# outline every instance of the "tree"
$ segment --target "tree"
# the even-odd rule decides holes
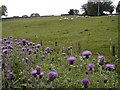
[[[68,11],[69,15],[74,15],[74,9],[70,9],[69,13]]]
[[[7,13],[7,7],[4,5],[3,4],[0,8],[0,17],[3,16],[7,16],[8,11]]]
[[[111,1],[107,2],[89,2],[83,5],[82,6],[82,10],[83,10],[85,15],[94,16],[95,16],[99,15],[97,16],[101,15],[100,16],[105,14],[102,12],[107,11],[108,11],[111,15],[114,10],[114,6],[112,4],[113,2]]]
[[[74,11],[74,9],[70,9],[69,13],[68,11],[69,15],[78,15],[79,14],[79,10],[75,9]]]
[[[75,15],[78,15],[79,14],[79,10],[75,9],[74,12]]]
[[[120,14],[120,1],[119,1],[116,9],[116,13]]]
[[[113,12],[115,7],[111,4],[114,2],[104,2],[103,5],[103,10],[106,11],[108,11],[111,15],[112,13]]]
[[[31,17],[38,17],[41,16],[37,13],[33,13],[32,12]]]
[[[88,15],[87,6],[87,4],[82,5],[82,9],[81,7],[82,11],[84,11],[83,15]]]

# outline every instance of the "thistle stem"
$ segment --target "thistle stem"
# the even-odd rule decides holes
[[[100,75],[99,86],[100,84],[99,88],[102,88],[102,66],[100,66]]]

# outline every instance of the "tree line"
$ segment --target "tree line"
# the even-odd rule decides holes
[[[114,9],[116,9],[116,13],[119,14],[120,14],[120,2],[119,0],[118,4],[116,8],[115,7],[113,4],[112,6],[113,2],[109,0],[109,2],[86,2],[88,3],[84,4],[80,7],[83,7],[81,8],[83,12],[82,15],[95,16],[101,16],[106,14],[103,12],[109,12],[111,15],[113,13]],[[79,10],[70,9],[69,13],[68,11],[69,15],[77,15],[79,12]]]
[[[120,14],[120,0],[118,3],[117,7],[115,8],[115,6],[111,4],[114,3],[110,0],[108,1],[110,2],[87,2],[87,3],[82,5],[81,8],[83,12],[82,16],[83,15],[94,16],[101,16],[106,14],[103,12],[109,12],[111,15],[113,13],[114,9],[116,9],[116,12],[118,14]],[[8,12],[7,11],[7,7],[4,5],[3,4],[0,8],[0,17],[3,16],[7,16]],[[70,9],[68,12],[69,15],[79,15],[79,10],[75,9]],[[32,13],[31,16],[34,16],[36,14]],[[41,16],[39,15],[37,14],[37,16]]]

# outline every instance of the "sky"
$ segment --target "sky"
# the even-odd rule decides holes
[[[0,6],[3,5],[4,5],[8,8],[7,12],[8,10],[8,17],[17,16],[27,15],[29,16],[33,13],[39,13],[40,16],[49,15],[55,15],[68,14],[68,11],[71,9],[78,9],[81,15],[82,11],[80,9],[83,4],[87,3],[88,0],[0,0]],[[113,5],[117,6],[117,5],[119,1],[120,0],[113,0]]]

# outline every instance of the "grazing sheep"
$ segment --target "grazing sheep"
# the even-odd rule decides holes
[[[64,17],[64,20],[68,20],[68,18],[66,17]]]

